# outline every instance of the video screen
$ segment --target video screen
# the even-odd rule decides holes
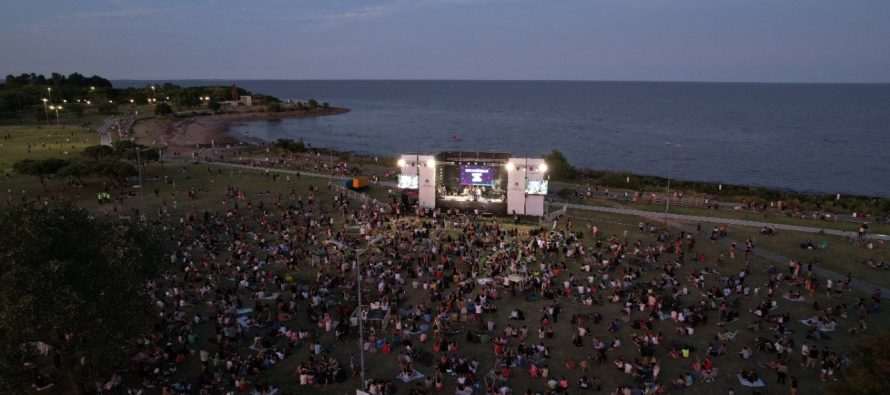
[[[460,186],[467,186],[474,185],[479,186],[492,186],[494,178],[494,171],[493,167],[483,166],[462,165],[460,168]]]
[[[526,194],[539,195],[546,195],[548,192],[548,180],[530,179],[526,181],[526,186],[525,190]]]
[[[399,174],[398,177],[398,188],[403,189],[418,189],[419,185],[419,175]]]

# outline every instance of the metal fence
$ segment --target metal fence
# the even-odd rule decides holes
[[[561,208],[548,212],[543,215],[540,220],[541,223],[552,221],[553,219],[566,214],[567,210],[567,205],[563,204]],[[553,204],[548,204],[548,206],[553,206]]]
[[[344,187],[338,184],[334,184],[337,188],[345,193],[348,198],[356,200],[366,204],[369,204],[377,207],[385,212],[389,213],[393,210],[389,205],[367,195],[362,193],[360,193]]]

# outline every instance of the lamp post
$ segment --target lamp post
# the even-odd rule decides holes
[[[142,175],[141,166],[141,158],[140,154],[143,149],[138,147],[135,148],[137,159],[137,168],[139,180],[139,186],[140,208],[140,217],[145,216],[144,201],[144,192]]]
[[[360,261],[360,256],[365,252],[373,245],[379,242],[384,237],[378,235],[367,242],[365,249],[356,249],[336,240],[330,240],[330,242],[339,248],[353,251],[356,254],[355,267],[357,286],[359,335],[358,344],[360,352],[360,366],[361,390],[364,390],[366,381],[365,374],[365,364],[363,348],[363,317],[362,294],[361,272]]]
[[[49,100],[50,104],[52,102],[51,89],[51,87],[47,87]]]
[[[60,106],[49,106],[50,111],[51,110],[54,110],[55,112],[57,122],[57,126],[61,125],[60,124],[59,117],[59,110],[60,110],[64,109]]]
[[[673,148],[681,146],[678,144],[673,144],[669,142],[665,144],[667,144],[668,150],[668,177],[666,191],[666,196],[664,216],[664,222],[666,228],[667,226],[667,217],[669,208],[670,200],[670,187],[672,172]]]
[[[48,126],[49,123],[48,114],[48,109],[47,105],[48,99],[46,98],[42,98],[43,103],[44,105],[46,122]]]

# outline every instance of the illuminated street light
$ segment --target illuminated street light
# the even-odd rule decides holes
[[[515,167],[513,163],[511,162],[507,162],[505,166],[506,170],[509,171],[513,171]]]
[[[42,98],[43,103],[44,105],[45,113],[46,123],[49,124],[48,113],[47,105],[48,99],[46,98]]]
[[[57,127],[60,123],[59,118],[59,110],[63,110],[61,106],[49,106],[49,109],[55,111],[56,118],[57,120]]]
[[[539,165],[538,170],[543,173],[543,172],[547,172],[548,168],[547,164],[545,163],[543,163]]]

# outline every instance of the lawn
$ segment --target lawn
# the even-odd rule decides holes
[[[219,210],[235,205],[257,207],[261,205],[277,214],[276,201],[292,202],[295,196],[307,197],[310,185],[320,188],[319,199],[326,203],[334,198],[327,179],[281,175],[277,177],[259,170],[243,170],[182,162],[169,162],[147,165],[143,178],[145,207],[149,213],[166,206],[174,217],[204,210]],[[573,314],[602,313],[604,322],[591,326],[591,333],[608,341],[616,337],[622,341],[621,348],[608,351],[608,364],[593,367],[588,376],[603,379],[604,393],[634,382],[630,376],[616,371],[610,361],[620,357],[631,361],[640,355],[629,336],[635,332],[627,326],[612,334],[605,329],[609,320],[620,317],[623,305],[607,303],[587,307],[569,298],[557,298],[564,312],[554,326],[556,337],[540,341],[551,348],[551,356],[546,362],[555,377],[568,376],[574,392],[581,372],[568,370],[565,366],[567,360],[579,361],[594,353],[588,337],[583,347],[574,347],[569,340],[576,327],[569,322]],[[754,320],[747,312],[764,298],[767,261],[754,257],[747,284],[761,289],[759,296],[742,297],[740,303],[741,319],[726,328],[739,333],[735,340],[727,344],[728,356],[713,358],[721,372],[715,383],[697,383],[681,393],[694,394],[725,394],[731,388],[739,394],[750,393],[735,379],[735,373],[742,369],[756,368],[766,382],[765,393],[785,393],[774,384],[776,376],[761,365],[771,361],[774,355],[756,351],[751,360],[744,361],[734,355],[744,345],[751,345],[756,337],[772,337],[770,330],[754,333],[744,328]],[[13,200],[64,197],[105,216],[129,215],[131,209],[140,206],[137,181],[131,178],[131,186],[114,192],[121,195],[122,204],[97,204],[95,194],[105,189],[103,180],[90,180],[84,188],[73,188],[58,180],[49,181],[47,191],[33,178],[13,174],[3,181]],[[604,238],[614,235],[631,243],[639,239],[644,245],[655,244],[654,234],[638,229],[639,217],[570,209],[573,230],[584,232],[585,247],[593,245],[586,224],[596,225]],[[668,342],[675,341],[693,345],[696,350],[690,359],[671,359],[663,345],[656,349],[656,355],[662,362],[661,382],[667,382],[690,370],[692,359],[704,356],[703,351],[717,334],[715,313],[711,312],[711,324],[697,327],[694,337],[677,335],[672,321],[658,321],[652,332],[663,332]],[[281,388],[285,393],[306,394],[352,394],[359,383],[355,378],[327,388],[299,386],[293,370],[309,356],[308,346],[292,350],[293,355],[251,380],[265,380]],[[527,325],[530,333],[529,344],[536,343],[541,308],[550,300],[531,301],[506,295],[497,303],[499,312],[486,314],[482,319],[495,321],[495,335],[512,322],[516,327]],[[778,310],[771,313],[789,312],[792,316],[791,333],[797,351],[805,340],[805,327],[796,321],[816,313],[812,306],[813,300],[824,306],[851,305],[866,294],[854,292],[831,297],[820,294],[807,298],[807,303],[797,303],[778,298]],[[467,330],[480,328],[482,321],[469,321],[460,325],[465,332],[456,336],[460,343],[459,356],[478,359],[483,374],[493,367],[492,346],[466,342],[464,337]],[[827,269],[829,262],[858,259],[872,253],[886,254],[886,250],[863,250],[838,238],[825,236],[830,248],[818,253]],[[791,257],[812,252],[797,248],[804,234],[781,232],[775,237],[757,237],[758,247]],[[396,347],[393,354],[367,354],[368,377],[393,380],[398,372],[396,357],[401,348]],[[798,377],[802,393],[821,393],[818,373],[801,368],[799,353],[795,351],[789,375]],[[839,318],[839,330],[819,344],[833,350],[848,351],[856,339],[845,334],[845,330],[855,325],[855,313],[847,319]],[[320,332],[320,341],[345,365],[357,346],[354,336],[339,344],[331,333]],[[509,384],[520,394],[527,389],[544,390],[543,380],[530,380],[523,370],[517,369]],[[697,245],[700,252],[709,258],[708,265],[715,265],[714,258],[722,252],[728,254],[726,245],[709,243],[702,234]],[[213,333],[213,323],[195,325],[199,340],[194,349],[216,350],[209,340]],[[569,271],[560,275],[560,282],[572,274],[579,274],[579,260],[539,253],[538,260],[565,261]],[[191,357],[174,378],[196,381],[197,358]],[[299,282],[313,283],[318,268],[304,266],[291,273]],[[724,275],[734,275],[743,268],[742,258],[725,262],[718,270]],[[407,306],[428,301],[428,292],[408,288]],[[887,329],[890,325],[884,313],[869,318],[869,330]],[[743,241],[748,235],[757,236],[755,229],[732,227],[729,236]],[[528,315],[524,322],[508,321],[507,314],[514,308],[521,308]],[[290,326],[315,330],[304,314],[297,314]],[[246,199],[236,201],[225,196],[230,185],[244,191]],[[676,276],[681,279],[702,264],[687,261]],[[388,189],[371,186],[370,195],[379,198],[388,197]],[[7,148],[21,156],[21,145],[29,139],[18,138]],[[853,274],[877,281],[886,274],[865,271]],[[637,283],[659,278],[661,271],[648,270]],[[696,303],[700,298],[696,289],[682,300],[687,305]],[[31,155],[64,156],[52,148],[45,148]],[[713,274],[705,280],[708,287],[721,285],[719,276]],[[455,379],[446,377],[445,394],[454,392]],[[415,367],[426,375],[433,374],[433,368],[418,363]],[[415,344],[421,350],[432,352],[432,343],[418,344],[415,336]],[[406,393],[414,384],[399,384],[400,393]],[[539,226],[533,221],[519,226],[525,230]],[[207,313],[206,306],[192,307],[191,312]],[[645,316],[634,309],[632,319],[641,319]],[[38,139],[43,131],[32,131],[31,138]],[[305,311],[307,302],[301,300],[298,310]],[[815,241],[823,239],[821,235],[806,235]],[[52,144],[52,135],[46,135],[48,146]],[[253,330],[248,337],[265,331]],[[565,218],[557,226],[565,229]],[[509,223],[509,218],[494,219]],[[244,303],[254,303],[244,296]]]
[[[0,172],[9,170],[15,162],[25,159],[44,159],[52,157],[70,158],[76,156],[84,147],[99,144],[99,136],[96,132],[83,131],[79,127],[69,126],[56,127],[28,126],[10,126],[0,128]]]

